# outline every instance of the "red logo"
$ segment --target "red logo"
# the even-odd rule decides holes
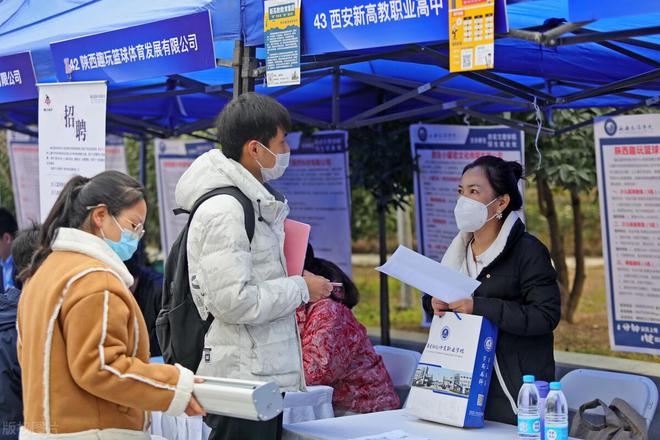
[[[47,94],[45,97],[44,103],[48,106],[52,105],[51,104],[51,100],[49,96]]]

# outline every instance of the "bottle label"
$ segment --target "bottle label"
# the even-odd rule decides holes
[[[540,429],[541,420],[539,416],[524,416],[518,415],[518,434],[527,434],[531,435],[540,434],[541,430]]]
[[[547,440],[568,440],[568,426],[548,426],[548,422],[546,421],[544,429],[544,438]]]

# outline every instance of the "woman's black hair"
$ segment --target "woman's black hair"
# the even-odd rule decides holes
[[[146,192],[143,186],[130,176],[117,171],[105,171],[91,178],[76,176],[69,180],[62,190],[41,228],[39,239],[38,248],[33,257],[31,263],[20,276],[24,281],[33,276],[42,263],[52,251],[52,244],[60,227],[80,229],[89,218],[93,207],[105,205],[111,215],[116,216],[123,210],[142,200],[146,200]]]
[[[480,157],[466,166],[463,170],[463,175],[472,168],[481,167],[484,171],[490,184],[498,197],[508,194],[510,198],[510,202],[502,214],[505,219],[510,212],[518,210],[522,208],[523,202],[522,196],[518,187],[518,183],[520,179],[524,178],[523,174],[524,170],[521,164],[515,161],[506,161],[498,157],[489,155]]]
[[[306,264],[305,269],[317,275],[322,276],[333,282],[342,283],[344,292],[343,298],[337,297],[331,297],[336,301],[341,302],[349,308],[352,308],[359,303],[359,291],[349,276],[342,271],[337,265],[327,260],[319,258],[314,258],[314,261],[306,260]]]

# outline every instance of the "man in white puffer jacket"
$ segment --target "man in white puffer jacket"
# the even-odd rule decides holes
[[[222,150],[213,150],[197,158],[176,185],[176,200],[179,207],[189,210],[201,196],[216,188],[235,186],[252,201],[257,218],[252,243],[248,239],[242,205],[231,195],[218,195],[204,202],[197,210],[190,225],[187,245],[190,285],[193,298],[201,317],[205,320],[210,312],[215,318],[205,338],[204,351],[197,375],[277,382],[283,391],[301,390],[305,387],[299,335],[295,318],[295,309],[302,304],[329,296],[332,287],[327,279],[307,273],[303,276],[288,276],[283,251],[284,225],[289,209],[285,199],[264,182],[281,177],[288,164],[289,149],[285,136],[290,124],[288,111],[271,97],[249,92],[232,100],[220,114],[217,125],[218,137]],[[222,416],[208,416],[206,420],[213,430],[209,439],[275,439],[281,436],[281,416],[269,422],[255,422]]]

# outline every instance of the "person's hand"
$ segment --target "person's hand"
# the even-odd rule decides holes
[[[206,416],[206,412],[201,406],[194,396],[195,395],[191,395],[191,397],[187,407],[184,413],[189,416]],[[194,383],[203,383],[205,380],[199,377],[194,377]]]
[[[432,297],[431,304],[435,315],[442,317],[448,311],[450,311],[449,306],[449,304],[445,302],[434,297]]]
[[[315,275],[308,271],[304,271],[303,278],[307,285],[310,297],[310,302],[314,302],[327,297],[332,293],[333,287],[329,280],[323,277]]]
[[[474,302],[472,297],[466,298],[452,302],[448,306],[451,310],[458,313],[471,314],[473,313]]]

